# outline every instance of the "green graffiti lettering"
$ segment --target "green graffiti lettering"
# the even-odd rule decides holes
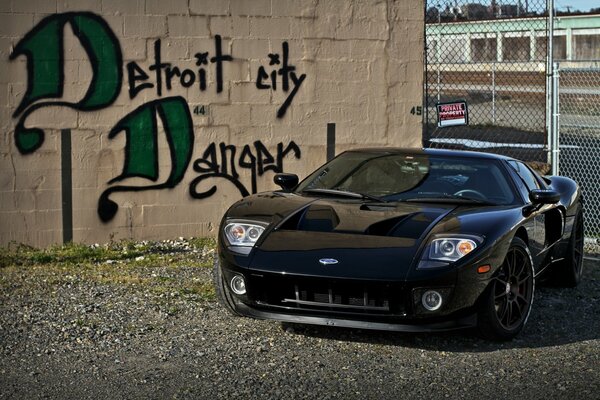
[[[99,19],[94,19],[84,15],[76,15],[71,22],[76,35],[82,43],[92,63],[93,73],[93,78],[87,93],[84,98],[78,105],[80,110],[91,110],[106,106],[112,103],[117,97],[121,89],[122,79],[122,63],[120,51],[115,51],[119,46],[117,41],[111,37],[111,31],[103,20]]]
[[[51,15],[43,19],[26,35],[19,41],[9,59],[13,60],[22,55],[26,56],[28,79],[26,92],[12,117],[20,117],[15,128],[15,142],[19,151],[24,154],[33,152],[44,143],[44,130],[37,128],[25,128],[25,121],[30,114],[40,108],[50,106],[64,106],[83,111],[95,110],[111,105],[120,93],[122,82],[122,54],[118,40],[110,28],[102,18],[92,13],[80,12]],[[79,101],[74,103],[59,100],[63,96],[64,80],[64,31],[67,24],[71,26],[75,35],[83,46],[92,66],[93,76],[85,96]],[[52,101],[37,102],[44,99],[56,99]]]
[[[19,42],[10,56],[11,61],[23,53],[27,58],[28,73],[28,85],[25,94],[13,115],[17,116],[29,105],[39,99],[62,96],[64,77],[62,65],[63,42],[57,38],[61,37],[64,23],[56,18],[48,18],[45,23],[41,23],[28,35]]]
[[[189,109],[185,100],[179,101],[173,99],[169,101],[165,101],[160,104],[160,111],[165,131],[170,133],[169,140],[169,144],[172,156],[172,171],[168,179],[171,185],[175,185],[182,179],[190,160],[193,140],[193,129]]]
[[[144,106],[135,110],[122,119],[109,133],[109,138],[113,138],[120,132],[125,132],[126,136],[125,161],[122,175],[112,179],[109,183],[115,182],[125,178],[134,176],[146,178],[155,181],[158,179],[158,165],[157,130],[155,112],[154,107],[148,107]]]
[[[122,173],[108,183],[113,183],[127,178],[142,177],[154,181],[158,180],[158,168],[159,156],[157,142],[158,133],[157,114],[160,118],[163,126],[169,147],[171,162],[171,171],[165,182],[147,186],[114,186],[104,191],[100,197],[98,205],[98,214],[103,222],[108,222],[113,218],[118,210],[118,205],[109,198],[110,194],[117,192],[138,191],[168,188],[173,188],[182,180],[190,161],[193,149],[194,137],[191,113],[184,98],[178,96],[153,101],[142,105],[119,121],[109,134],[109,138],[113,138],[121,132],[125,132],[126,137],[125,160]]]

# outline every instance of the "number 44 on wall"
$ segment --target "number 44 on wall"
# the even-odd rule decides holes
[[[196,105],[193,109],[193,114],[196,115],[206,115],[206,106],[202,105]]]

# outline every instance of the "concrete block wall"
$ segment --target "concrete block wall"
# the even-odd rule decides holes
[[[274,170],[295,173],[303,177],[326,161],[326,123],[336,123],[336,153],[350,148],[372,146],[421,146],[421,117],[409,112],[422,103],[423,2],[403,0],[130,0],[4,0],[0,4],[0,245],[13,241],[39,246],[62,242],[69,227],[63,219],[65,212],[72,214],[72,240],[89,243],[125,238],[144,239],[214,235],[224,210],[245,194],[272,189]],[[66,156],[71,163],[70,171],[63,168]]]

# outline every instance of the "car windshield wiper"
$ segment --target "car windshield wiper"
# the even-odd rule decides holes
[[[344,190],[334,189],[312,188],[302,190],[302,193],[328,194],[330,195],[361,199],[366,199],[378,202],[385,203],[386,201],[378,197],[366,194]]]
[[[454,194],[440,193],[441,194],[422,196],[424,197],[418,197],[402,199],[398,201],[413,202],[456,202],[473,204],[488,205],[498,205],[496,204],[485,200],[462,196]]]

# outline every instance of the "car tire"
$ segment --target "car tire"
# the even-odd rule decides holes
[[[514,237],[507,252],[505,259],[486,289],[479,304],[478,313],[478,330],[484,338],[496,341],[508,341],[518,335],[525,325],[530,314],[535,292],[535,282],[532,257],[527,245],[522,239]]]
[[[583,268],[584,240],[584,225],[583,210],[580,210],[576,215],[570,239],[562,261],[558,262],[552,266],[552,278],[554,285],[561,287],[576,287],[579,283],[581,279]]]
[[[219,261],[218,257],[216,254],[214,258],[213,269],[213,281],[217,298],[219,303],[233,316],[240,316],[239,312],[236,312],[234,300],[225,281]]]

